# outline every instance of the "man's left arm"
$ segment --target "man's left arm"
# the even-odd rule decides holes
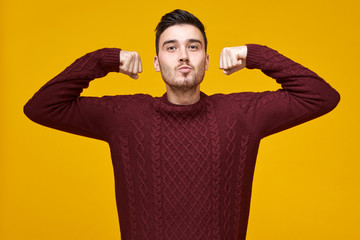
[[[312,71],[293,61],[274,50],[265,46],[253,44],[249,44],[245,46],[226,48],[222,51],[219,65],[224,74],[231,74],[245,67],[251,69],[259,69],[268,76],[275,79],[283,88],[274,92],[255,93],[253,97],[247,114],[259,131],[261,136],[264,137],[310,120],[325,114],[335,108],[340,99],[340,94],[320,77]]]

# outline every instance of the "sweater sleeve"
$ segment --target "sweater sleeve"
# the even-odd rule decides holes
[[[24,112],[29,118],[35,122],[45,126],[76,134],[103,140],[106,140],[107,132],[111,131],[109,122],[113,119],[114,111],[108,110],[111,109],[108,97],[99,98],[95,97],[80,97],[81,91],[89,86],[89,82],[94,79],[104,77],[110,72],[118,72],[120,63],[119,57],[120,49],[110,48],[104,48],[87,54],[77,60],[58,75],[45,84],[24,106]]]
[[[251,121],[261,137],[264,137],[310,120],[327,113],[336,107],[340,99],[339,93],[335,90],[319,76],[310,70],[282,55],[276,51],[265,46],[253,44],[248,44],[247,68],[252,69],[259,69],[268,76],[275,79],[277,83],[281,84],[282,88],[274,92],[266,92],[254,94],[253,100],[248,112]]]

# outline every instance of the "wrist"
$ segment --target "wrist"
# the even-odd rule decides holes
[[[104,68],[109,72],[119,72],[120,62],[120,53],[121,49],[117,48],[104,48],[99,50],[101,57],[101,63]]]
[[[247,48],[247,50],[246,67],[250,69],[255,69],[253,68],[261,69],[261,60],[265,49],[268,47],[256,44],[246,44]]]

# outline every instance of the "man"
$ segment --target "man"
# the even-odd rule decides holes
[[[264,137],[320,116],[332,110],[339,102],[339,94],[316,74],[267,47],[253,44],[223,49],[220,59],[220,68],[226,74],[231,74],[245,67],[259,69],[279,83],[283,89],[274,92],[219,94],[208,96],[200,91],[200,84],[208,67],[207,41],[203,24],[194,16],[186,11],[176,10],[163,16],[156,29],[156,56],[154,60],[155,70],[160,72],[168,90],[161,98],[140,94],[126,96],[80,97],[80,93],[93,79],[103,77],[110,72],[120,72],[136,79],[142,71],[141,61],[138,54],[117,49],[101,49],[81,57],[61,73],[42,87],[25,106],[24,111],[29,118],[43,125],[77,134],[103,140],[109,143],[114,169],[117,205],[122,239],[176,240],[245,239],[249,211],[252,182],[256,157],[260,140]]]

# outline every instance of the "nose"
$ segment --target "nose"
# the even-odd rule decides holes
[[[189,62],[189,58],[188,53],[186,49],[182,49],[180,52],[179,57],[179,62]]]

